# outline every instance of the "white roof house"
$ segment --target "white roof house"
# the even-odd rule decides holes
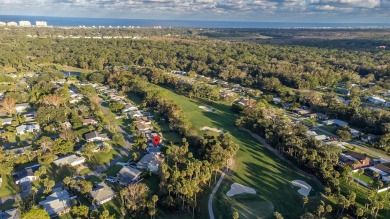
[[[16,109],[17,112],[20,113],[22,112],[29,107],[29,103],[19,103],[21,104],[17,104],[15,105]]]
[[[85,157],[80,157],[73,154],[74,155],[70,155],[60,158],[56,159],[53,163],[58,166],[66,165],[75,166],[79,165],[85,162]]]
[[[16,130],[17,134],[22,134],[34,132],[34,131],[39,132],[40,130],[40,126],[37,124],[22,124],[24,125],[20,125],[16,127]]]
[[[38,203],[48,212],[49,216],[60,215],[69,211],[71,206],[71,199],[76,198],[74,197],[70,197],[69,193],[65,190],[61,190],[63,191],[58,191],[53,193],[47,197],[46,198],[46,199]]]
[[[387,101],[379,97],[375,96],[372,96],[368,98],[367,101],[371,103],[381,105],[385,103]]]
[[[102,134],[96,131],[92,131],[94,132],[87,133],[85,134],[85,138],[87,142],[100,141],[102,141],[109,140],[108,136],[106,134]]]
[[[138,169],[127,166],[124,166],[119,172],[117,175],[117,178],[120,183],[122,186],[126,186],[130,184],[136,180],[138,179],[142,172],[139,170]]]
[[[148,154],[147,154],[136,164],[137,168],[142,169],[146,169],[150,171],[151,172],[157,172],[161,163],[164,161],[164,157],[159,154],[161,153],[157,152],[158,153],[153,152]]]

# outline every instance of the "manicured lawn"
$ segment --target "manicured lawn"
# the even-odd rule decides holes
[[[1,177],[3,179],[3,183],[1,183],[0,192],[0,197],[3,197],[13,195],[19,193],[19,188],[15,183],[13,177],[9,175],[2,174]]]
[[[169,128],[169,127],[166,121],[160,121],[159,124],[161,128],[161,130],[163,134],[163,139],[165,142],[169,142],[176,143],[176,144],[181,143],[182,139],[180,135],[176,132],[172,132]]]
[[[57,218],[61,219],[72,219],[72,217],[70,213],[68,213],[63,215],[62,215]]]
[[[86,177],[86,181],[87,180],[93,183],[99,183],[103,181],[98,177],[93,175],[91,176]]]
[[[372,181],[373,183],[374,179],[369,176],[364,174],[360,174],[356,172],[357,173],[353,173],[353,175],[354,177],[359,179],[364,182],[367,183]]]
[[[304,180],[313,187],[310,197],[310,199],[318,199],[320,191],[322,187],[314,182],[310,177],[297,171],[281,160],[265,148],[248,134],[237,129],[234,125],[235,121],[238,116],[230,111],[230,105],[220,102],[216,103],[204,100],[200,100],[190,99],[165,89],[168,92],[167,96],[176,102],[191,121],[194,130],[198,130],[200,133],[200,128],[207,126],[223,130],[228,131],[234,136],[233,139],[241,147],[236,156],[232,175],[226,177],[214,200],[214,207],[216,218],[231,218],[231,210],[232,206],[240,207],[236,205],[239,201],[234,198],[228,198],[225,194],[230,188],[230,186],[234,181],[247,186],[253,187],[257,193],[254,198],[259,203],[271,202],[274,206],[274,210],[282,213],[285,217],[292,218],[296,218],[303,213],[301,195],[297,192],[298,188],[291,185],[291,181],[297,179]],[[212,112],[206,112],[198,107],[203,105],[209,106],[217,111]],[[257,209],[246,209],[254,212]],[[205,208],[201,211],[207,211]]]
[[[104,173],[108,176],[115,176],[116,178],[117,173],[124,167],[120,165],[115,165],[109,168],[105,171],[102,173]]]
[[[99,166],[102,165],[107,164],[113,159],[118,155],[118,152],[113,149],[112,148],[109,152],[105,153],[101,152],[93,153],[93,154],[88,162],[89,163],[95,166]]]
[[[8,175],[2,174],[2,183],[0,189],[0,197],[3,197],[12,195],[16,194],[20,192],[18,187],[14,182],[13,177],[10,175]]]
[[[337,127],[333,126],[324,125],[324,126],[319,127],[333,134],[336,134]]]
[[[123,217],[120,210],[121,204],[118,196],[112,200],[99,206],[98,210],[102,213],[104,210],[108,210],[110,213],[110,215],[114,215],[114,218],[123,218]]]
[[[87,174],[88,173],[92,171],[87,167],[83,169],[78,173],[81,175]]]

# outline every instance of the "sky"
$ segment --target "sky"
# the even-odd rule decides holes
[[[341,23],[390,23],[390,0],[0,0],[0,15],[26,15],[45,16],[78,17],[119,18],[144,19],[211,20],[269,22],[318,22]]]

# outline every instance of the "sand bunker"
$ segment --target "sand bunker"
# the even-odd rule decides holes
[[[252,194],[256,194],[256,192],[253,188],[242,185],[237,183],[232,183],[230,190],[225,194],[229,197],[231,197],[238,194],[247,193]]]
[[[208,112],[213,112],[213,109],[210,108],[205,106],[200,106],[198,107]]]
[[[298,180],[293,180],[292,183],[294,186],[297,186],[301,188],[297,191],[302,195],[305,196],[308,196],[310,192],[312,187],[305,182],[306,181]]]
[[[219,133],[219,134],[223,134],[224,132],[218,129],[214,128],[211,128],[206,126],[201,129],[201,130],[205,132],[208,131],[213,131]]]

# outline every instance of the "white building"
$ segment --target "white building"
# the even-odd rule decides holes
[[[4,22],[0,22],[0,26],[5,26],[8,25]]]
[[[31,26],[31,22],[29,21],[19,21],[19,26],[26,27],[30,27]]]
[[[17,26],[19,25],[15,22],[11,21],[12,22],[7,22],[7,26]]]
[[[46,27],[47,26],[47,22],[45,21],[37,21],[35,22],[37,27]]]
[[[17,126],[16,129],[17,134],[22,134],[34,132],[34,131],[39,132],[40,130],[40,126],[37,124],[22,124],[24,125]]]
[[[65,165],[76,166],[84,163],[86,159],[84,158],[86,157],[79,157],[73,154],[74,155],[70,155],[60,158],[59,158],[52,162],[56,165],[59,166]]]
[[[16,109],[17,112],[20,113],[27,109],[29,107],[29,103],[19,103],[21,104],[17,104],[15,105]]]
[[[371,103],[381,105],[385,103],[387,101],[379,97],[375,96],[372,96],[368,98],[367,101]]]

